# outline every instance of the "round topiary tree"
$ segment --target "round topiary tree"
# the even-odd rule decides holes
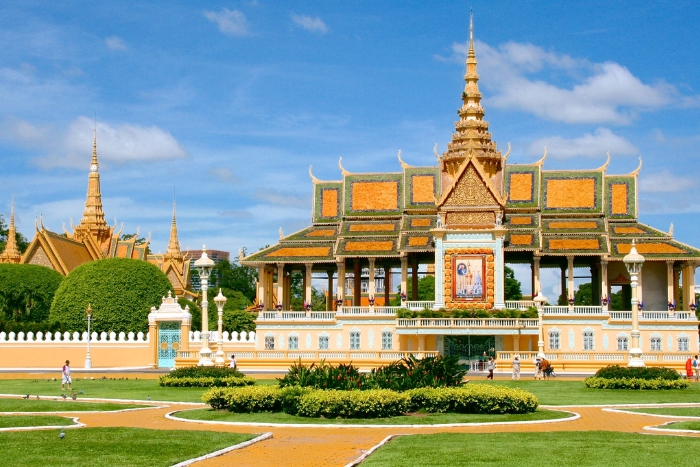
[[[53,297],[63,278],[59,273],[46,267],[28,264],[0,264],[0,317],[15,322],[44,322],[48,320]]]
[[[86,263],[73,270],[63,281],[56,292],[51,308],[50,318],[61,323],[71,331],[82,331],[87,329],[86,310],[89,303],[93,310],[91,330],[98,332],[146,332],[148,328],[148,315],[152,306],[159,306],[161,300],[172,287],[166,276],[155,266],[145,261],[129,259],[111,258]]]

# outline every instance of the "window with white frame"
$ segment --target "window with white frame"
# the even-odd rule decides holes
[[[687,337],[679,337],[678,340],[678,351],[681,352],[688,352],[689,350],[689,338]]]
[[[560,334],[557,330],[557,332],[550,332],[549,335],[549,349],[552,350],[560,350]]]
[[[275,348],[275,337],[273,336],[266,336],[265,339],[265,350],[274,350]]]
[[[651,351],[655,352],[659,352],[662,351],[662,339],[659,337],[652,337],[650,340]]]
[[[386,332],[382,332],[382,350],[392,350],[393,344],[393,333],[389,331],[384,331]]]
[[[350,332],[350,350],[359,350],[360,348],[360,332]]]
[[[329,348],[329,337],[327,336],[319,336],[319,350],[328,350]]]
[[[619,336],[617,339],[617,350],[620,351],[627,351],[628,349],[628,337],[626,336]]]
[[[298,350],[298,336],[289,336],[288,341],[288,349],[291,350]]]
[[[594,332],[592,331],[585,331],[583,334],[583,350],[586,351],[593,351],[594,349]]]

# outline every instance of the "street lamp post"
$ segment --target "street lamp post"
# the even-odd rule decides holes
[[[544,340],[543,317],[543,306],[547,301],[546,297],[542,295],[540,290],[533,299],[536,305],[538,312],[538,357],[543,358],[545,357],[544,350],[545,341]]]
[[[632,294],[631,306],[632,310],[632,327],[631,336],[632,340],[630,354],[629,367],[644,367],[645,363],[642,359],[642,351],[640,345],[640,332],[638,328],[639,313],[638,306],[637,290],[638,282],[638,276],[641,271],[645,258],[637,252],[634,240],[633,240],[630,252],[622,259],[630,275]]]
[[[218,313],[218,324],[217,347],[216,357],[215,361],[215,365],[221,367],[225,366],[225,363],[223,347],[223,338],[222,334],[223,326],[223,309],[227,300],[227,299],[222,293],[220,288],[218,295],[214,299],[217,307]]]
[[[90,353],[90,329],[92,310],[90,303],[86,309],[87,321],[87,353],[85,361],[85,369],[91,369],[92,365]]]
[[[198,363],[199,366],[213,366],[214,364],[211,359],[212,352],[209,348],[209,338],[210,334],[208,328],[208,303],[207,299],[208,281],[211,271],[215,264],[206,253],[206,247],[203,245],[202,256],[194,264],[199,274],[202,293],[202,325],[201,330],[202,346],[200,352],[200,359]]]

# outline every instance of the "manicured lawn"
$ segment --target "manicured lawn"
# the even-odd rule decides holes
[[[672,403],[695,402],[700,401],[700,384],[691,384],[689,388],[681,390],[615,390],[586,388],[582,381],[567,381],[552,379],[546,381],[524,380],[519,381],[503,380],[490,381],[475,378],[471,378],[471,382],[502,385],[510,387],[518,387],[531,392],[536,395],[540,404],[547,405],[583,405],[628,404]]]
[[[631,409],[629,411],[641,413],[656,414],[662,415],[683,416],[700,417],[700,407],[670,407],[666,408],[653,408]]]
[[[501,422],[527,421],[557,419],[566,418],[572,416],[567,413],[543,410],[528,414],[512,414],[496,415],[474,414],[434,414],[424,413],[412,416],[404,416],[388,418],[362,419],[321,419],[295,416],[284,413],[248,413],[236,414],[225,411],[218,411],[211,409],[198,409],[180,412],[175,416],[188,419],[229,422],[254,423],[319,424],[358,425],[356,424],[379,425],[387,424],[404,425],[421,424],[430,425],[435,424]]]
[[[664,426],[663,428],[667,429],[680,430],[694,430],[700,432],[700,422],[694,421],[687,421],[683,422],[679,422]]]
[[[50,400],[22,399],[18,399],[0,398],[0,412],[53,412],[60,411],[64,412],[103,411],[111,411],[128,409],[148,406],[142,405],[111,403],[102,403],[76,402],[71,400],[65,401],[62,398],[57,401]]]
[[[184,431],[154,430],[127,428],[83,428],[65,431],[65,439],[59,439],[59,430],[50,430],[0,433],[0,455],[3,464],[19,467],[54,466],[130,467],[168,466],[249,440],[257,435],[212,432],[208,431]]]
[[[626,433],[592,431],[586,432],[463,434],[446,433],[433,435],[415,435],[398,437],[379,449],[362,463],[362,467],[417,466],[527,466],[538,467],[574,465],[578,467],[587,466],[627,466],[652,465],[696,466],[698,462],[696,454],[700,448],[700,438],[693,438],[670,436],[654,436]]]
[[[74,424],[72,420],[66,417],[52,416],[26,416],[22,415],[20,416],[6,415],[4,416],[0,416],[0,428],[34,427],[41,426],[66,426]]]

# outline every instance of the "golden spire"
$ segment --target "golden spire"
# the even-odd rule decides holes
[[[74,240],[81,241],[89,232],[95,239],[100,246],[111,237],[111,230],[105,220],[101,196],[99,169],[96,138],[96,128],[95,126],[93,142],[93,149],[88,182],[88,186],[84,213],[79,225],[74,228]]]
[[[19,263],[21,259],[21,255],[16,242],[16,232],[14,212],[14,200],[13,198],[12,203],[10,221],[5,249],[0,256],[0,263]]]
[[[473,151],[476,157],[482,164],[485,171],[490,177],[501,171],[501,153],[497,151],[495,142],[491,142],[491,135],[488,131],[488,124],[484,119],[484,110],[481,104],[481,95],[478,85],[477,61],[474,46],[473,23],[473,14],[470,14],[469,46],[466,63],[465,79],[465,86],[462,96],[463,104],[458,112],[460,119],[455,125],[456,131],[453,135],[452,140],[448,145],[447,150],[443,155],[446,170],[453,176],[469,152]]]
[[[169,243],[166,253],[167,256],[177,256],[181,255],[180,245],[179,243],[177,230],[176,217],[176,202],[174,197],[173,199],[173,213],[171,227]]]

